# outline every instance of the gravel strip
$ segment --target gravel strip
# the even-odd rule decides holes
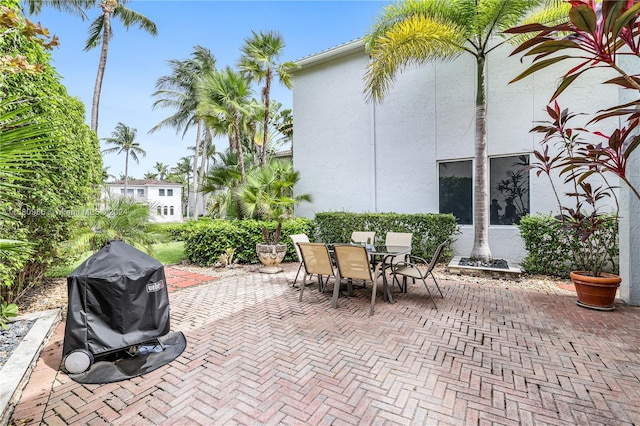
[[[19,320],[17,321],[8,323],[6,331],[3,328],[0,332],[0,369],[3,367],[12,352],[29,332],[35,321],[33,320]]]

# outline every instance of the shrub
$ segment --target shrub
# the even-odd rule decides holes
[[[446,240],[453,242],[453,236],[458,232],[458,228],[455,217],[450,214],[408,214],[386,213],[321,212],[316,214],[315,219],[317,231],[313,238],[326,243],[339,242],[348,242],[352,231],[376,231],[376,242],[383,242],[387,232],[413,232],[412,252],[413,255],[427,259],[431,257],[440,243]],[[449,246],[444,252],[443,259],[450,259],[453,255]]]
[[[217,262],[222,255],[226,253],[228,249],[234,249],[234,259],[240,263],[258,263],[258,259],[255,248],[257,243],[263,243],[262,229],[265,225],[270,232],[274,231],[278,225],[276,221],[267,222],[255,220],[220,220],[203,219],[186,224],[184,232],[185,236],[185,256],[193,263],[204,265],[211,265]],[[311,220],[300,218],[283,221],[282,226],[282,233],[281,242],[287,244],[288,248],[285,260],[297,260],[295,250],[288,237],[292,234],[305,233],[313,236],[314,226]]]
[[[191,222],[169,223],[148,223],[145,227],[146,231],[157,235],[162,239],[160,240],[167,242],[184,241],[186,234],[190,228],[191,224],[198,223],[193,221]]]
[[[39,283],[48,267],[61,260],[60,243],[68,239],[77,217],[83,207],[97,200],[98,188],[102,175],[102,161],[97,137],[84,122],[84,107],[81,101],[68,95],[54,68],[49,65],[50,56],[41,45],[20,34],[0,38],[0,56],[22,54],[29,64],[42,64],[42,73],[10,73],[2,76],[3,81],[0,87],[0,99],[14,97],[22,102],[0,112],[0,116],[28,102],[31,107],[20,116],[35,123],[45,123],[52,129],[47,135],[47,157],[24,162],[22,166],[29,181],[27,186],[16,176],[4,175],[0,177],[5,185],[24,185],[3,192],[0,198],[0,211],[6,214],[0,218],[0,239],[21,239],[31,243],[31,251],[27,259],[19,259],[12,255],[9,263],[3,262],[1,296],[10,302],[26,288]]]
[[[518,226],[528,254],[522,263],[522,267],[529,273],[568,277],[569,271],[583,268],[584,266],[576,265],[573,259],[582,257],[573,255],[575,251],[586,250],[583,246],[583,242],[575,238],[573,230],[563,226],[561,221],[549,215],[538,214],[540,215],[528,215],[523,218]],[[597,244],[607,251],[606,256],[610,259],[607,269],[617,274],[618,266],[617,259],[618,255],[617,222],[612,220],[604,222],[600,229],[594,233],[592,238],[597,238]]]

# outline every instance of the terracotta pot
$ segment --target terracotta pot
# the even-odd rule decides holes
[[[265,267],[261,269],[261,272],[268,273],[274,273],[282,271],[282,268],[277,266],[283,261],[287,251],[287,244],[256,244],[256,251],[259,259]]]
[[[570,277],[575,287],[578,298],[577,304],[583,307],[592,309],[609,311],[614,309],[614,302],[617,290],[622,278],[618,275],[607,273],[602,273],[601,276],[595,277],[586,272],[580,271],[574,271],[570,273]]]

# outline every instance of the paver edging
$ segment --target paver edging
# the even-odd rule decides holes
[[[36,320],[30,330],[11,355],[0,371],[3,384],[0,388],[0,424],[7,424],[15,407],[18,402],[43,349],[62,317],[60,308],[21,316],[16,320]]]

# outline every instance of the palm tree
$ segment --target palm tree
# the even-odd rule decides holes
[[[182,196],[182,200],[183,206],[187,206],[186,213],[187,218],[189,217],[188,200],[189,195],[190,191],[190,175],[192,171],[191,167],[191,159],[188,157],[182,157],[180,160],[172,170],[172,174],[178,175],[183,186]],[[178,179],[171,181],[177,182]],[[186,188],[183,187],[186,183]]]
[[[102,177],[103,182],[104,182],[110,179],[110,178],[115,179],[115,176],[109,173],[110,166],[103,166],[102,170],[102,174],[103,178]]]
[[[292,88],[291,73],[297,66],[292,62],[279,63],[278,61],[284,52],[285,44],[280,34],[271,31],[257,33],[252,31],[253,36],[245,41],[245,45],[241,48],[242,54],[239,64],[241,71],[249,78],[251,82],[255,81],[259,84],[264,82],[261,92],[264,107],[263,128],[263,136],[260,153],[260,165],[264,167],[268,143],[268,130],[270,119],[270,96],[272,81],[275,75],[286,88]]]
[[[144,180],[145,179],[154,180],[158,179],[158,175],[159,174],[148,171],[143,175]]]
[[[295,171],[289,161],[272,160],[264,167],[255,167],[247,178],[246,184],[242,185],[238,192],[243,211],[248,218],[254,218],[264,220],[274,220],[278,223],[274,236],[270,235],[265,227],[262,231],[266,244],[278,244],[282,222],[286,219],[293,216],[295,206],[303,201],[311,201],[311,194],[299,194],[294,196],[293,187],[300,179],[299,172]]]
[[[242,219],[242,213],[240,203],[236,192],[242,178],[240,170],[238,155],[228,151],[225,153],[219,153],[220,161],[206,176],[201,189],[204,194],[212,194],[214,200],[211,213],[214,217],[221,218],[233,218]]]
[[[485,69],[487,56],[507,40],[494,37],[505,30],[522,22],[543,4],[546,0],[406,0],[386,7],[378,20],[365,38],[365,44],[371,58],[365,77],[367,100],[381,101],[389,90],[397,74],[412,64],[451,60],[462,54],[472,55],[476,62],[476,96],[474,209],[474,242],[471,254],[472,258],[491,260],[492,256],[488,245],[489,201],[487,190],[487,165]]]
[[[227,133],[230,139],[230,151],[238,155],[242,183],[246,181],[246,173],[242,140],[244,118],[253,114],[255,103],[251,99],[252,91],[248,81],[229,67],[219,72],[213,72],[203,77],[198,94],[198,114],[207,122],[211,122],[212,127],[218,126],[221,121],[227,124]]]
[[[30,180],[34,178],[25,164],[36,162],[50,157],[49,150],[49,140],[47,136],[51,132],[51,128],[48,124],[38,123],[30,118],[25,118],[32,109],[31,103],[18,101],[14,98],[0,99],[0,190],[12,188],[27,188]],[[24,253],[30,252],[31,248],[29,242],[5,239],[0,239],[0,251],[20,251]],[[0,219],[11,219],[10,215],[0,212]]]
[[[175,113],[154,126],[148,133],[152,133],[164,127],[174,127],[178,133],[183,130],[183,137],[194,124],[197,128],[195,146],[196,153],[200,153],[200,141],[203,133],[202,128],[203,122],[197,114],[197,92],[201,77],[215,70],[216,61],[211,51],[201,46],[196,45],[189,59],[183,61],[175,60],[168,61],[172,71],[170,75],[160,77],[156,82],[156,91],[152,94],[158,99],[152,104],[154,109],[159,106],[173,108]],[[199,214],[199,204],[198,156],[195,154],[192,167],[194,202],[194,216],[197,220]]]
[[[156,162],[155,166],[154,164],[154,168],[157,172],[157,175],[160,180],[165,180],[166,176],[168,175],[170,171],[170,167],[168,165],[161,162]]]
[[[117,17],[128,30],[133,24],[154,36],[157,34],[156,24],[144,16],[134,11],[123,7],[129,0],[100,0],[98,4],[102,10],[102,14],[91,23],[89,31],[89,37],[86,43],[85,51],[95,48],[101,41],[101,50],[92,103],[91,127],[97,134],[98,128],[98,118],[99,104],[103,78],[107,60],[109,43],[112,36],[111,17]]]
[[[146,157],[146,152],[140,146],[140,144],[134,141],[137,131],[135,128],[131,128],[119,122],[112,133],[112,137],[102,139],[108,144],[112,144],[117,146],[103,150],[103,154],[107,154],[114,153],[118,154],[125,153],[124,187],[125,194],[127,193],[127,189],[129,177],[128,172],[129,156],[139,165],[139,156]]]
[[[153,244],[159,242],[159,237],[155,234],[148,232],[146,226],[150,217],[150,208],[148,204],[137,201],[132,197],[124,196],[106,191],[106,207],[82,218],[80,225],[66,245],[75,253],[81,253],[88,250],[96,251],[102,248],[106,242],[118,239],[148,253],[153,255]]]
[[[111,23],[111,18],[118,18],[128,31],[131,26],[136,26],[154,36],[158,33],[155,23],[143,15],[125,7],[129,0],[25,0],[31,13],[39,13],[44,5],[50,6],[58,10],[80,15],[83,19],[87,16],[84,11],[93,6],[99,7],[102,12],[89,26],[89,35],[84,50],[88,51],[102,44],[93,96],[91,119],[91,129],[98,133],[98,114],[102,83],[106,66],[109,44],[113,35]]]

